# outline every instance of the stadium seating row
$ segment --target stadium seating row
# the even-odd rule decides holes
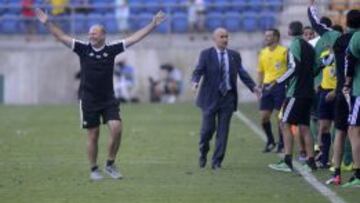
[[[276,25],[277,20],[277,16],[283,5],[283,0],[205,0],[207,8],[205,28],[210,31],[219,26],[226,27],[230,32],[242,31],[251,32],[265,29]],[[136,30],[148,23],[156,11],[163,10],[168,13],[170,17],[168,22],[161,25],[156,32],[164,33],[171,32],[184,33],[188,31],[187,9],[185,4],[186,0],[129,0],[130,15],[129,20],[130,30]],[[105,25],[110,33],[118,32],[118,29],[113,4],[115,0],[90,0],[90,9],[84,13],[72,13],[65,15],[55,17],[57,21],[66,31],[70,31],[74,33],[85,33],[90,25],[96,23],[101,23]],[[21,0],[0,0],[0,33],[10,34],[17,33],[24,33],[24,28],[23,21],[21,17]],[[48,11],[52,8],[48,5],[43,3],[43,0],[34,0],[35,4],[39,5]],[[70,0],[70,8],[76,8],[78,5],[76,0]],[[39,33],[46,33],[42,26],[38,26]]]
[[[283,6],[283,0],[215,0],[208,0],[206,5],[207,7],[207,12],[220,12],[224,13],[236,11],[238,12],[247,11],[260,11],[277,12],[281,10]],[[186,5],[184,1],[174,0],[154,0],[150,1],[144,0],[129,0],[129,6],[131,14],[149,13],[153,13],[159,10],[162,10],[173,13],[182,12],[186,13],[187,9]],[[114,0],[90,0],[89,9],[92,13],[106,14],[110,12],[114,12]],[[0,14],[21,14],[21,0],[0,0]],[[51,9],[49,5],[44,4],[42,0],[35,1],[35,5]],[[69,8],[75,8],[79,5],[78,1],[74,1],[69,3]]]
[[[248,12],[241,14],[232,12],[225,15],[221,13],[214,13],[207,16],[205,24],[207,30],[211,31],[220,26],[227,28],[231,32],[243,31],[252,32],[262,30],[275,26],[277,22],[277,18],[273,13],[265,12],[262,13]],[[109,33],[114,33],[118,32],[117,22],[114,14],[108,14],[104,15],[98,14],[91,14],[87,15],[81,14],[76,14],[70,18],[64,17],[58,17],[54,18],[55,22],[59,23],[61,27],[67,31],[71,31],[75,33],[86,33],[90,25],[97,23],[100,23],[105,25]],[[164,33],[173,32],[180,33],[184,33],[188,31],[188,24],[187,15],[180,13],[171,16],[167,22],[162,24],[158,27],[157,32]],[[11,34],[24,32],[24,26],[22,21],[15,15],[7,14],[2,17],[2,22],[0,25],[0,33]],[[136,30],[146,25],[152,19],[152,15],[146,13],[130,17],[129,21],[131,30]],[[38,27],[40,33],[47,33],[40,24]]]

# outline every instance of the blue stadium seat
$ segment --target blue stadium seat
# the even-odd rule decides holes
[[[1,33],[9,34],[13,34],[19,32],[19,22],[18,15],[12,14],[4,14],[2,17],[1,29]]]
[[[264,2],[266,3],[266,9],[270,11],[274,11],[279,12],[283,9],[283,2],[284,4],[283,0],[268,0]]]
[[[146,11],[145,4],[145,0],[129,0],[130,15],[136,15],[142,13]]]
[[[225,14],[224,25],[224,26],[228,31],[233,32],[239,31],[241,28],[241,14],[237,12],[229,12]]]
[[[228,2],[229,4],[223,8],[223,12],[225,13],[230,12],[238,12],[243,11],[249,8],[248,4],[248,0],[229,0]]]
[[[170,31],[171,27],[170,21],[165,21],[165,22],[159,25],[155,30],[156,32],[161,33],[168,33]]]
[[[170,8],[170,12],[173,13],[182,13],[186,14],[188,13],[188,9],[186,5],[182,4],[175,4],[171,7]]]
[[[17,1],[11,0],[13,1],[9,1],[6,5],[9,7],[6,9],[6,13],[10,14],[14,14],[19,15],[21,14],[21,1]]]
[[[105,17],[106,21],[105,19],[105,25],[104,25],[108,33],[118,33],[119,31],[117,23],[116,16],[114,14],[110,13],[108,14],[106,14]]]
[[[93,13],[102,14],[104,14],[108,12],[113,12],[113,9],[107,7],[110,5],[102,1],[97,1],[92,3],[91,4]]]
[[[165,11],[165,8],[161,2],[162,1],[157,0],[159,1],[145,1],[144,3],[146,10],[146,12],[154,14],[161,10]]]
[[[130,19],[130,28],[135,31],[147,25],[151,20],[153,16],[151,14],[147,13],[143,13],[135,16],[131,16]]]
[[[207,5],[208,11],[211,12],[218,12],[223,13],[229,10],[227,9],[230,8],[230,5],[232,2],[228,0],[214,0],[210,2],[210,5]]]
[[[160,1],[164,4],[177,4],[181,2],[182,1],[176,0],[162,0]]]
[[[206,15],[206,20],[205,25],[208,30],[212,31],[217,28],[221,26],[223,26],[223,21],[224,15],[222,13],[218,12],[211,12],[213,13],[208,13],[207,17]]]
[[[257,15],[259,15],[255,12],[245,12],[247,13],[243,13],[242,20],[242,26],[244,31],[249,32],[253,32],[258,30],[258,24]]]
[[[249,2],[249,10],[258,12],[266,8],[264,6],[264,1],[262,0],[252,0],[250,1]]]
[[[100,24],[104,26],[105,26],[105,22],[106,20],[104,19],[104,15],[96,13],[92,13],[88,15],[87,26],[89,29],[92,25],[96,24]]]
[[[77,33],[87,33],[89,28],[88,25],[88,16],[83,14],[74,14],[74,32]]]
[[[188,31],[188,22],[187,15],[183,13],[174,13],[172,17],[172,31],[178,33],[184,33]]]
[[[64,32],[69,33],[71,30],[71,19],[67,18],[67,16],[53,16],[52,19],[52,21],[60,27]]]
[[[276,25],[276,17],[274,13],[272,12],[264,12],[262,13],[261,14],[259,20],[259,25],[262,30],[264,30],[275,27]]]

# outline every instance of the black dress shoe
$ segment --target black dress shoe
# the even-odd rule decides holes
[[[272,151],[276,146],[277,145],[273,142],[269,143],[268,142],[265,146],[264,151],[263,149],[263,153],[267,153]]]
[[[199,160],[199,166],[200,168],[204,168],[206,165],[206,163],[207,161],[205,157],[200,157]]]

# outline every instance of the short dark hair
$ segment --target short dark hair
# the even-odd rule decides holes
[[[360,10],[353,9],[349,11],[346,16],[346,23],[347,27],[352,28],[356,28],[354,29],[360,28]]]
[[[278,42],[280,40],[281,36],[280,31],[278,29],[274,28],[270,28],[265,31],[269,31],[273,32],[273,34],[276,38],[277,36]]]
[[[302,30],[309,30],[314,31],[314,29],[310,26],[306,26],[302,28],[304,29]]]
[[[289,24],[289,29],[290,33],[288,33],[292,36],[298,36],[303,34],[303,26],[301,22],[299,21],[294,21]]]
[[[330,18],[325,16],[323,16],[322,18],[321,16],[320,23],[326,25],[327,27],[331,27],[332,26],[332,22]]]
[[[166,64],[162,64],[160,67],[161,70],[165,70],[169,72],[173,70],[174,69],[173,65],[169,63],[164,63]]]
[[[332,29],[337,31],[343,33],[344,31],[343,27],[340,25],[336,24],[332,26]]]

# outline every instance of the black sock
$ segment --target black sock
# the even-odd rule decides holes
[[[329,133],[323,133],[321,137],[322,143],[323,144],[321,148],[322,155],[321,156],[321,160],[320,160],[324,167],[325,166],[326,166],[328,162],[329,158],[329,154],[331,142],[331,134]]]
[[[283,140],[283,136],[282,131],[279,125],[278,129],[279,133],[279,144],[278,145],[282,147],[285,146],[282,144],[284,144]]]
[[[341,169],[339,168],[335,168],[334,176],[338,176],[339,175],[340,177],[341,173]]]
[[[309,157],[307,161],[306,162],[309,167],[313,170],[316,170],[317,168],[314,158],[315,157]]]
[[[360,168],[354,169],[355,172],[354,173],[355,178],[360,179]]]
[[[284,158],[284,162],[288,165],[291,170],[293,169],[292,160],[292,156],[287,154],[286,154]]]
[[[114,161],[115,160],[107,160],[106,165],[106,166],[110,166],[113,165]]]
[[[98,169],[98,168],[97,164],[96,166],[91,167],[91,172],[93,172]]]
[[[269,122],[264,122],[266,123],[262,123],[263,130],[264,130],[267,137],[267,144],[272,143],[274,143],[274,140],[272,132],[271,123]]]

